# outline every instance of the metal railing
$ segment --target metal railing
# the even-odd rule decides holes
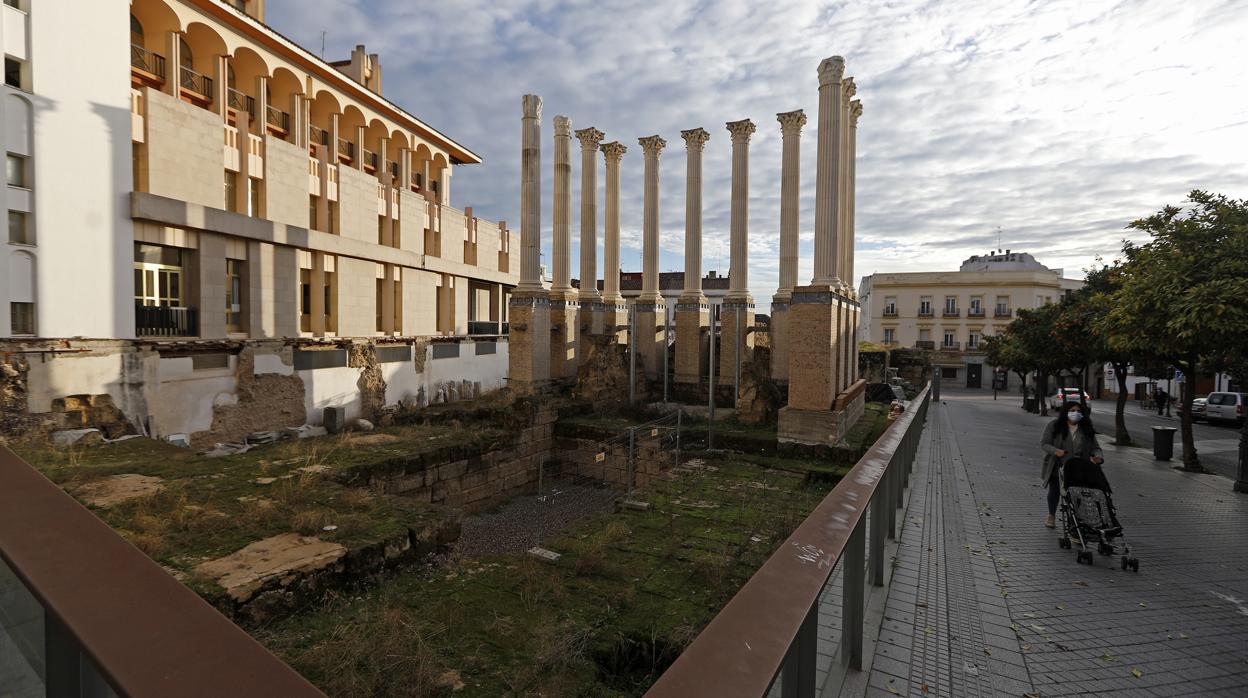
[[[41,696],[323,696],[313,686],[43,475],[7,449],[0,446],[0,620],[5,621],[0,631],[16,642],[17,671],[26,670],[23,685]]]
[[[234,88],[227,88],[227,101],[228,107],[237,111],[245,111],[254,118],[255,114],[255,102],[254,98]]]
[[[942,316],[947,318],[952,317],[960,317],[960,312],[957,308],[952,309],[945,307],[942,312]]]
[[[362,149],[362,160],[365,167],[370,168],[375,171],[377,169],[378,157],[376,153],[367,149]]]
[[[955,342],[942,342],[940,348],[944,351],[958,351],[960,348],[960,342],[953,341]]]
[[[968,310],[968,317],[984,317],[985,312],[983,308],[975,309],[977,308],[972,308]]]
[[[886,307],[883,311],[882,314],[883,317],[897,317],[897,311],[895,307],[891,308],[891,309]]]
[[[925,309],[920,307],[918,311],[918,317],[933,317],[933,311],[930,307]]]
[[[289,133],[289,114],[270,105],[266,109],[266,120],[268,124]]]
[[[157,77],[163,82],[166,77],[166,62],[164,56],[135,44],[131,44],[131,66]]]
[[[356,148],[355,144],[345,138],[339,137],[338,140],[338,153],[340,158],[344,157],[352,162],[355,158]]]
[[[151,306],[136,304],[135,308],[136,318],[136,334],[141,337],[192,337],[198,335],[198,313],[196,308],[190,307],[162,306]]]
[[[649,698],[686,698],[692,696],[763,697],[777,684],[783,698],[816,695],[817,649],[820,639],[819,611],[822,594],[837,569],[842,569],[842,622],[839,653],[842,664],[855,671],[862,668],[865,583],[885,585],[885,539],[896,539],[905,518],[897,514],[911,473],[929,403],[930,389],[926,387],[837,485],[692,642],[645,695]]]
[[[935,342],[930,340],[919,340],[915,342],[915,349],[926,349],[931,350],[935,348]]]
[[[311,144],[328,146],[329,142],[329,132],[314,125],[309,125],[309,141]]]
[[[994,317],[1000,318],[1005,317],[1010,317],[1012,314],[1011,308],[999,306],[995,310]]]
[[[180,87],[189,91],[201,97],[206,100],[211,100],[213,92],[213,82],[212,78],[196,72],[188,67],[182,66],[180,70]]]
[[[499,323],[495,321],[468,321],[468,335],[495,335],[499,334]]]

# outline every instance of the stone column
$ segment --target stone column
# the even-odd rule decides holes
[[[551,336],[549,299],[539,277],[540,219],[540,121],[542,102],[538,95],[525,95],[522,99],[521,225],[521,246],[520,283],[511,295],[509,314],[509,386],[520,393],[532,392],[543,387],[550,379],[550,346]]]
[[[620,273],[620,221],[619,208],[621,159],[626,152],[626,146],[618,142],[610,142],[601,145],[605,160],[605,200],[604,223],[604,279],[602,295],[604,329],[606,333],[616,335],[617,340],[622,337],[619,328],[627,323],[627,307],[619,291]]]
[[[701,286],[702,186],[702,159],[704,146],[711,134],[701,127],[680,132],[687,145],[685,258],[684,286],[675,310],[676,339],[675,382],[697,385],[707,370],[707,353],[703,347],[703,336],[709,324],[709,305]]]
[[[757,128],[750,119],[726,123],[732,139],[732,164],[730,230],[730,247],[731,259],[728,291],[721,307],[721,345],[719,369],[720,380],[729,381],[735,380],[739,351],[741,364],[752,359],[754,340],[752,329],[754,325],[754,304],[748,288],[748,195],[749,140]]]
[[[644,154],[643,222],[643,279],[641,293],[635,303],[634,313],[637,336],[633,343],[644,367],[646,377],[651,380],[662,379],[663,360],[662,353],[666,351],[666,343],[662,333],[666,320],[666,308],[659,291],[658,275],[659,239],[659,157],[667,142],[657,135],[638,139]]]
[[[844,59],[838,55],[821,61],[819,68],[819,115],[817,139],[817,155],[814,260],[814,273],[811,285],[837,289],[842,285],[836,267],[837,239],[838,189],[839,137],[841,117],[841,81],[844,70]]]
[[[551,352],[550,377],[557,380],[570,380],[576,376],[575,333],[577,310],[577,297],[570,282],[571,157],[571,120],[565,116],[555,116],[554,121],[554,155],[552,233],[552,287],[550,291]]]
[[[803,109],[776,115],[782,131],[782,159],[780,227],[780,259],[778,288],[772,302],[771,337],[771,374],[774,381],[787,381],[789,376],[788,355],[788,311],[793,289],[796,285],[799,226],[800,162],[800,141],[801,131],[807,120]]]
[[[862,105],[860,100],[854,100],[851,104],[848,148],[850,152],[848,174],[849,186],[846,245],[848,250],[846,257],[846,274],[850,280],[855,278],[854,268],[855,244],[856,177],[856,136],[858,121],[862,113]],[[856,287],[851,289],[851,296],[855,302],[852,310],[851,337],[851,355],[849,363],[849,380],[851,384],[859,379],[859,350],[858,339],[861,317],[861,308]]]
[[[604,133],[593,127],[574,131],[581,146],[580,255],[580,284],[577,297],[579,304],[578,313],[578,362],[586,356],[589,350],[589,335],[602,333],[602,320],[601,295],[597,287],[597,224],[596,202],[597,186],[596,181],[597,155]]]
[[[843,283],[843,295],[853,297],[853,278],[849,268],[850,263],[849,258],[852,247],[852,232],[849,226],[849,212],[852,193],[849,173],[851,165],[851,155],[849,146],[851,102],[856,92],[856,86],[851,76],[842,81],[841,117],[839,135],[839,157],[837,221],[837,265],[838,275]]]

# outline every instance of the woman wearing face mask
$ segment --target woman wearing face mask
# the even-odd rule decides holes
[[[1051,529],[1055,526],[1055,515],[1060,497],[1058,466],[1068,458],[1082,458],[1098,464],[1103,463],[1103,452],[1098,442],[1090,420],[1079,403],[1069,402],[1060,409],[1056,418],[1046,426],[1042,439],[1041,446],[1045,453],[1041,480],[1048,486],[1048,515],[1044,524]]]

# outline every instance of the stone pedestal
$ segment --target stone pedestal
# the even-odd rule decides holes
[[[702,296],[682,297],[678,302],[675,309],[675,370],[674,382],[679,383],[698,384],[707,374],[707,353],[704,349],[704,339],[709,323],[709,305],[706,298]]]
[[[637,302],[634,310],[636,337],[634,346],[637,352],[639,369],[644,368],[644,375],[649,380],[661,380],[663,368],[663,353],[666,349],[664,341],[664,322],[666,309],[663,303],[647,303]]]
[[[601,330],[596,328],[600,327],[601,302],[579,300],[577,305],[575,323],[575,338],[577,350],[576,356],[579,364],[581,358],[587,355],[594,335],[601,334]]]
[[[593,329],[594,335],[613,335],[617,343],[624,343],[628,341],[627,335],[629,319],[627,302],[622,299],[615,301],[604,299],[602,303],[596,306]]]
[[[752,299],[747,298],[742,300],[725,300],[721,306],[720,319],[720,343],[718,348],[719,380],[729,385],[735,380],[738,344],[742,350],[742,363],[749,361],[753,356],[754,338],[752,331],[754,323],[755,306]],[[738,315],[741,326],[741,336],[739,342],[737,333]]]
[[[789,325],[789,297],[782,298],[777,296],[773,298],[771,309],[770,333],[771,347],[771,379],[779,383],[787,383],[789,379],[789,339],[788,335]]]
[[[509,304],[509,351],[508,384],[517,394],[526,394],[541,390],[550,381],[550,360],[551,320],[549,300],[545,291],[530,291],[517,289],[511,297]]]
[[[550,379],[558,381],[570,381],[576,378],[576,349],[579,305],[575,299],[575,294],[571,292],[560,294],[552,291],[550,295],[549,310],[550,336],[549,342],[550,356]]]
[[[795,288],[787,311],[789,384],[788,405],[780,410],[777,437],[782,441],[819,445],[833,445],[843,437],[845,427],[843,418],[834,412],[839,392],[842,367],[840,333],[844,299],[834,292],[831,285],[822,284]]]

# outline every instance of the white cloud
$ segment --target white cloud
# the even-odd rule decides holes
[[[800,280],[810,277],[817,111],[816,65],[823,56],[843,54],[865,105],[859,138],[856,273],[955,268],[963,258],[995,247],[998,225],[1003,246],[1030,251],[1044,262],[1077,273],[1099,255],[1114,257],[1129,221],[1181,200],[1193,187],[1248,197],[1248,47],[1248,14],[1237,0],[1045,1],[771,2],[674,0],[658,3],[539,0],[463,0],[441,3],[268,0],[269,20],[277,29],[316,51],[327,29],[327,57],[340,57],[359,41],[382,55],[387,96],[482,155],[486,164],[456,169],[455,205],[472,205],[479,215],[519,223],[519,100],[527,92],[544,97],[544,236],[549,246],[552,117],[569,114],[575,129],[594,125],[629,147],[622,170],[622,259],[627,269],[640,268],[642,154],[636,138],[658,132],[669,142],[661,161],[661,269],[683,269],[684,145],[678,131],[700,125],[712,133],[704,161],[704,269],[727,269],[731,145],[723,122],[749,117],[759,125],[751,145],[751,287],[760,303],[771,296],[777,282],[780,139],[774,113],[805,107],[810,120],[803,134]],[[579,148],[574,145],[573,253],[579,241]]]

